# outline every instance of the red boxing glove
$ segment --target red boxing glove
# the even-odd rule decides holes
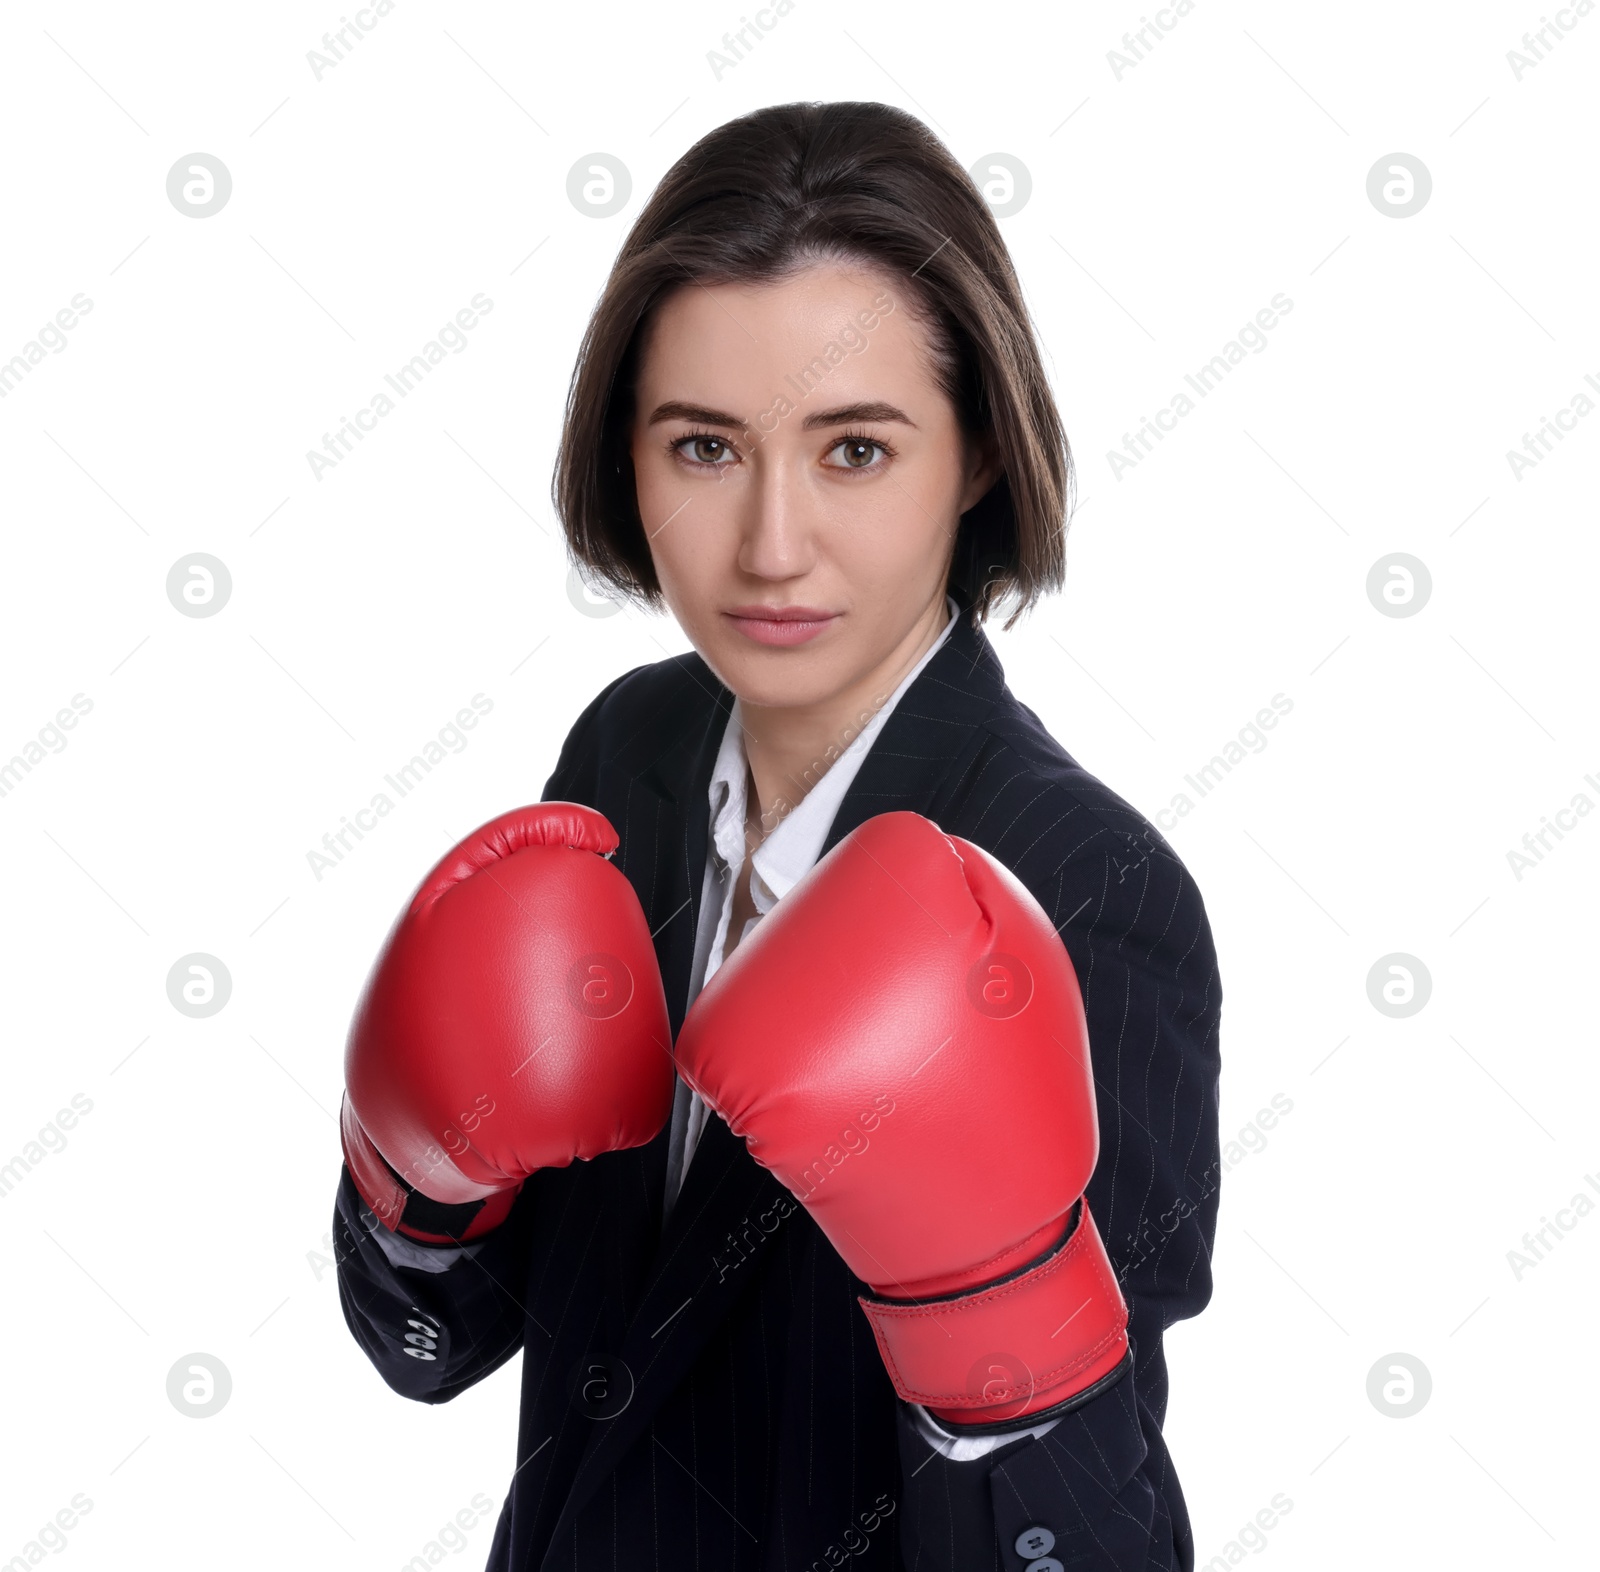
[[[825,856],[744,939],[695,1000],[677,1040],[678,1071],[807,1209],[854,1274],[874,1290],[861,1301],[898,1394],[963,1427],[1015,1428],[1119,1379],[1127,1351],[1127,1309],[1083,1194],[1099,1150],[1086,1020],[1073,965],[1047,916],[1019,880],[987,853],[909,811],[871,818]]]
[[[629,881],[606,861],[619,839],[604,815],[575,803],[545,803],[503,813],[460,843],[430,872],[387,938],[356,1010],[347,1042],[341,1128],[345,1159],[360,1195],[386,1228],[429,1243],[448,1244],[479,1237],[504,1220],[524,1180],[536,1170],[647,1143],[659,1132],[670,1110],[674,1085],[668,1014],[654,949],[642,909]]]

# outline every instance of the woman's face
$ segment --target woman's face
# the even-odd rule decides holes
[[[960,430],[952,405],[935,380],[924,335],[901,285],[874,270],[829,264],[812,266],[778,283],[683,286],[665,299],[647,328],[640,363],[631,445],[639,508],[664,598],[694,645],[720,679],[747,704],[781,707],[821,704],[863,680],[894,671],[943,626],[945,585],[959,518],[994,484],[994,468]]]

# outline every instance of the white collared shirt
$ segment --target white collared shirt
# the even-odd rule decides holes
[[[954,597],[947,596],[948,621],[936,641],[830,765],[818,761],[824,772],[795,808],[775,826],[753,853],[750,892],[756,915],[747,921],[739,942],[815,864],[843,799],[883,726],[908,688],[950,636],[960,612]],[[709,787],[710,835],[688,1000],[691,1004],[722,963],[738,877],[744,864],[748,769],[739,702],[736,698],[721,740]],[[669,1147],[663,1222],[676,1200],[710,1112],[702,1099],[680,1080],[677,1085]],[[1018,1436],[1044,1434],[1055,1422],[998,1436],[960,1438],[940,1430],[921,1405],[912,1405],[918,1428],[931,1445],[953,1461],[973,1460]]]

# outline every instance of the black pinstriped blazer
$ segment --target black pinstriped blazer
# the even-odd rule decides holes
[[[394,1266],[366,1232],[348,1173],[341,1178],[335,1223],[343,1313],[356,1339],[393,1390],[428,1403],[447,1401],[523,1350],[519,1446],[488,1563],[491,1572],[543,1569],[806,1572],[833,1566],[937,1572],[1024,1568],[1017,1538],[1037,1526],[1054,1536],[1053,1558],[1068,1568],[1192,1569],[1192,1538],[1181,1488],[1160,1433],[1168,1399],[1162,1332],[1208,1303],[1218,1195],[1219,976],[1203,899],[1182,863],[1152,824],[1078,765],[1009,691],[990,641],[963,618],[890,715],[841,804],[823,851],[877,812],[909,808],[986,849],[1011,868],[1052,916],[1075,966],[1086,1005],[1103,1146],[1087,1195],[1131,1310],[1132,1373],[1036,1439],[1013,1440],[981,1460],[952,1463],[922,1441],[884,1371],[852,1277],[822,1233],[717,1118],[709,1119],[663,1236],[661,1222],[668,1130],[646,1147],[536,1174],[477,1254],[434,1272]],[[709,778],[733,697],[694,653],[627,672],[578,717],[543,794],[603,811],[622,839],[613,862],[634,884],[654,936],[675,1033],[684,1017],[707,851]],[[432,1360],[406,1356],[405,1334],[419,1321],[439,1346]],[[427,1420],[403,1419],[408,1457],[426,1449]]]

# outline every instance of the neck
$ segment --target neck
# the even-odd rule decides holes
[[[803,706],[740,706],[744,743],[753,790],[747,811],[747,841],[752,851],[805,797],[893,693],[910,670],[935,643],[949,620],[943,590],[936,600],[881,662],[823,701]]]

